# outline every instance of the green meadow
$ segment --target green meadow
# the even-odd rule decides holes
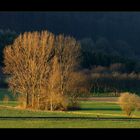
[[[37,111],[27,110],[16,109],[17,103],[16,101],[10,101],[7,103],[3,103],[1,100],[0,105],[0,128],[140,128],[140,120],[134,118],[140,118],[140,111],[135,111],[131,117],[132,118],[128,118],[121,110],[118,104],[114,102],[108,102],[88,101],[80,101],[80,103],[81,109],[76,111],[63,111],[65,112],[59,111],[53,111],[55,112],[47,111],[41,111],[35,110]]]

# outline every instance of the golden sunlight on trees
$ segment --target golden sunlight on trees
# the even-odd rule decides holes
[[[77,88],[76,84],[78,83],[76,82],[81,82],[76,80],[76,74],[78,75],[77,69],[79,65],[80,49],[80,44],[73,38],[69,37],[65,37],[62,35],[60,35],[56,37],[56,42],[57,46],[56,49],[56,56],[58,60],[59,64],[60,79],[59,82],[60,93],[62,96],[67,98],[70,103],[70,104],[74,105],[73,102],[76,98],[76,92],[74,92]],[[70,99],[74,98],[73,99],[73,100]]]
[[[126,115],[129,116],[131,115],[134,110],[135,112],[135,110],[140,108],[140,97],[134,94],[128,93],[130,92],[124,92],[126,93],[122,93],[121,96],[120,96],[118,101],[123,111],[125,111]]]
[[[11,46],[7,46],[4,51],[4,58],[5,67],[4,69],[5,73],[12,75],[9,81],[9,85],[12,91],[19,93],[26,98],[26,107],[35,108],[37,108],[39,99],[38,99],[41,94],[42,87],[46,87],[46,80],[48,75],[49,69],[49,62],[52,52],[54,45],[54,35],[48,32],[44,32],[38,33],[39,32],[35,32],[31,33],[23,33],[25,34],[19,36]]]
[[[15,93],[19,93],[22,98],[26,101],[25,108],[40,109],[45,109],[53,111],[54,110],[67,110],[69,105],[69,104],[73,104],[74,100],[76,101],[79,91],[79,87],[77,87],[78,83],[83,82],[82,77],[78,80],[74,80],[79,73],[78,71],[80,52],[80,45],[74,38],[61,35],[56,36],[51,33],[47,31],[40,32],[30,32],[22,34],[16,39],[12,45],[7,46],[4,50],[4,65],[5,63],[4,72],[10,75],[9,84],[11,90]]]
[[[47,101],[46,104],[47,102],[46,106],[47,110],[51,110],[51,111],[59,109],[60,110],[66,110],[68,105],[65,97],[63,97],[65,96],[61,94],[60,89],[60,77],[61,79],[60,72],[60,68],[57,57],[55,55],[54,57],[51,64],[51,69],[49,73],[48,82],[47,80],[48,85],[48,89],[47,87],[48,93],[45,100]]]

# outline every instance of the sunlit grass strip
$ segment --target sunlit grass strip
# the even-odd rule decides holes
[[[91,112],[93,113],[81,112],[68,112],[66,113],[78,114],[91,115],[101,115],[114,116],[124,116],[126,115],[115,114],[111,114],[99,113],[95,113]]]

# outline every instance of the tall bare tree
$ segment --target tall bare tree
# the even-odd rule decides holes
[[[5,59],[4,61],[5,65],[4,72],[11,75],[9,82],[9,86],[14,92],[18,93],[26,99],[26,107],[34,108],[40,109],[38,108],[48,109],[52,111],[58,109],[65,110],[68,108],[68,104],[73,102],[78,96],[78,91],[81,83],[83,78],[81,74],[79,77],[79,70],[78,72],[80,53],[80,44],[74,38],[70,37],[66,37],[63,35],[54,36],[52,33],[45,31],[41,32],[25,33],[19,36],[12,45],[6,47],[4,51],[4,55]]]
[[[80,46],[79,42],[77,42],[74,38],[70,37],[66,37],[62,35],[60,35],[56,37],[56,56],[58,60],[59,64],[60,74],[60,91],[61,95],[65,95],[65,96],[69,97],[74,94],[69,94],[73,92],[70,87],[73,85],[71,78],[75,78],[77,77],[73,77],[73,73],[77,71],[80,63]],[[73,90],[75,90],[76,87],[73,86]],[[76,80],[74,81],[76,82]],[[76,83],[74,84],[76,85]]]
[[[37,108],[37,107],[39,103],[37,103],[38,99],[41,94],[41,91],[42,87],[45,87],[47,83],[46,82],[47,76],[50,68],[49,61],[51,57],[53,51],[54,43],[54,36],[53,34],[46,31],[40,33],[36,32],[30,33],[23,33],[25,34],[19,36],[12,45],[6,47],[4,51],[4,63],[5,65],[4,72],[10,74],[11,76],[9,83],[10,88],[15,92],[19,93],[26,98],[26,107]]]

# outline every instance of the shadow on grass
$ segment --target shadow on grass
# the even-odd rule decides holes
[[[85,110],[89,111],[90,110],[91,111],[98,110],[111,111],[121,111],[121,109],[119,108],[82,108],[79,110]]]

